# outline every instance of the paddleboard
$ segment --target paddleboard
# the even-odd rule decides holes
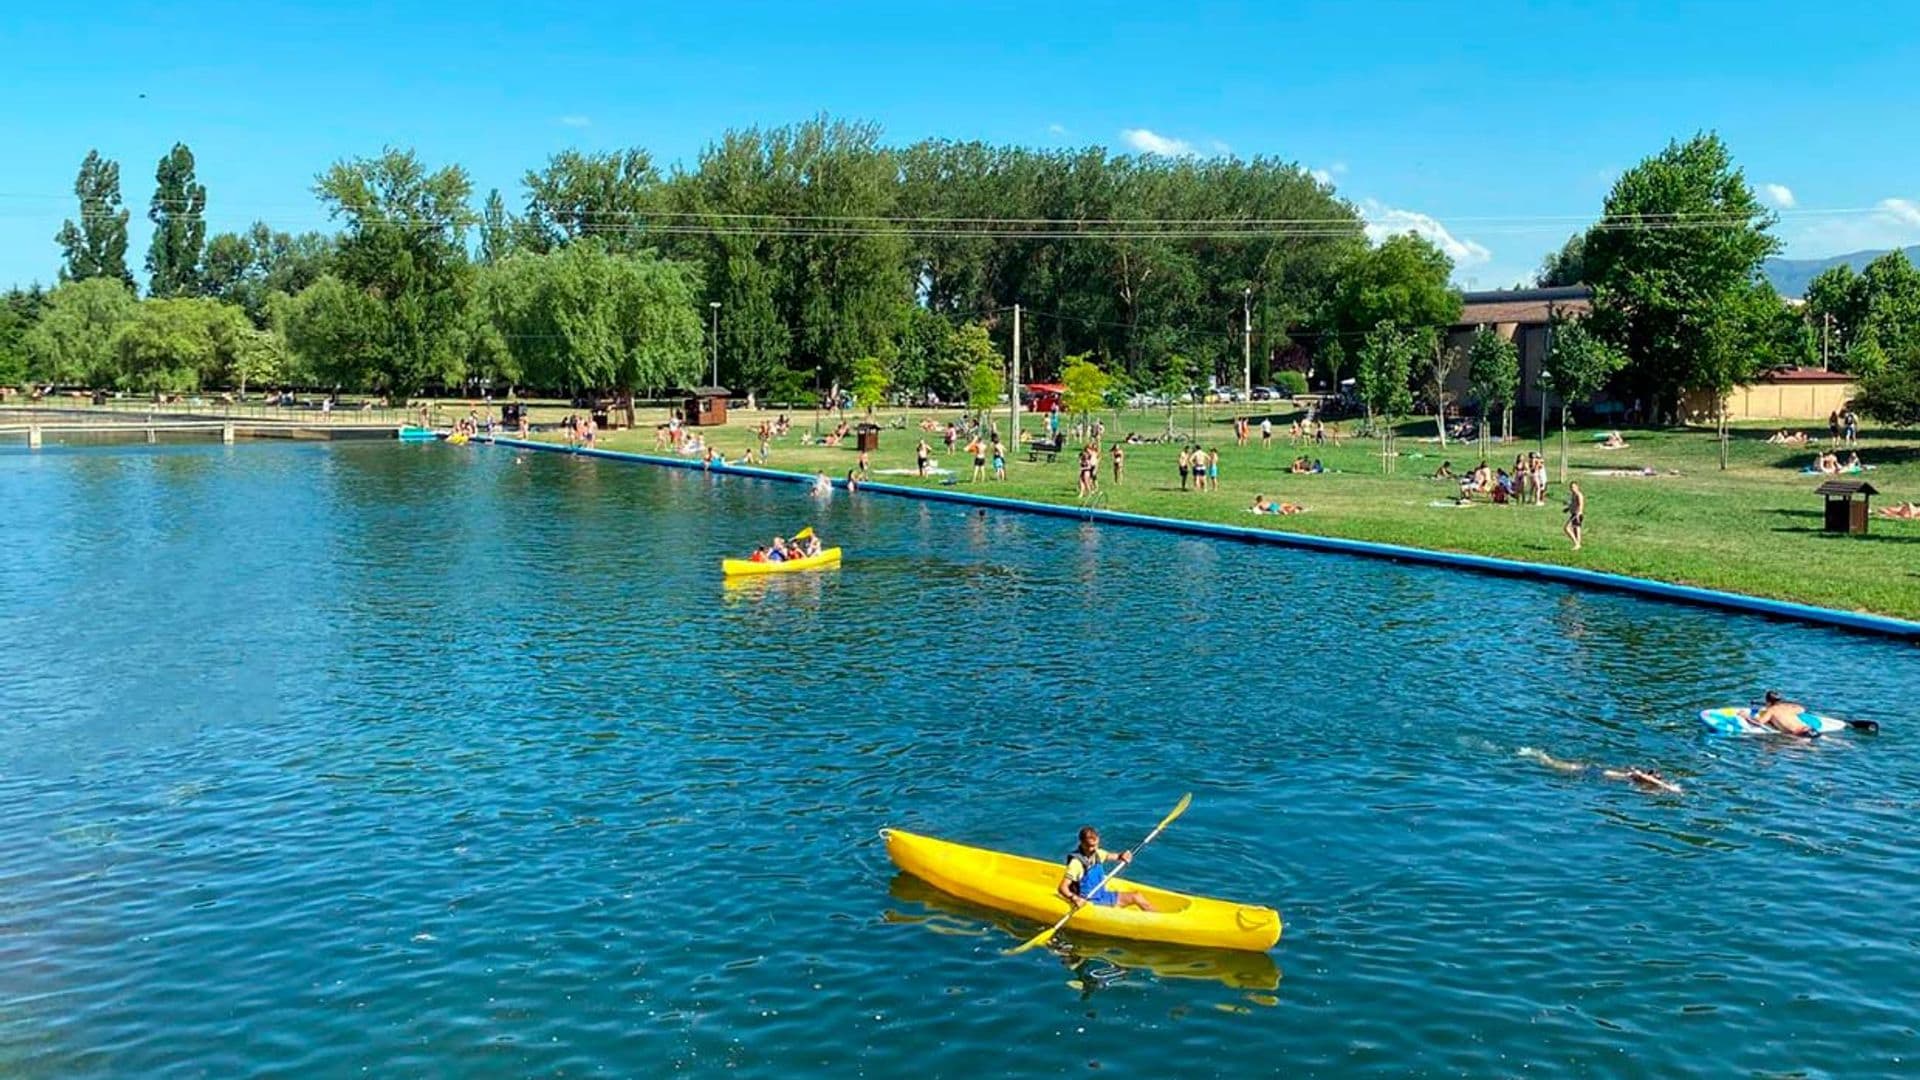
[[[1700,714],[1701,720],[1717,734],[1728,735],[1781,734],[1772,728],[1751,723],[1752,710],[1746,708],[1724,707],[1715,709],[1703,710]],[[1821,734],[1835,733],[1847,730],[1849,725],[1844,721],[1803,711],[1800,719]]]

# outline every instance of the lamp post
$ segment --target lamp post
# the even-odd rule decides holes
[[[1250,319],[1251,285],[1245,288],[1243,295],[1243,405],[1251,402],[1251,323]]]
[[[712,381],[710,385],[717,388],[719,386],[718,373],[717,346],[717,319],[721,304],[717,301],[711,301],[709,305],[711,313],[711,328]]]
[[[1550,372],[1543,367],[1538,373],[1536,383],[1540,394],[1538,450],[1544,457],[1544,432],[1546,416],[1546,404],[1547,386],[1550,379]]]

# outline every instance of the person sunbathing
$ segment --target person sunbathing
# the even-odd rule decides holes
[[[1256,495],[1251,511],[1258,514],[1290,515],[1304,512],[1305,507],[1287,502],[1275,502],[1266,499],[1265,495]]]
[[[1430,478],[1433,479],[1458,479],[1452,469],[1450,460],[1443,460],[1442,464],[1437,468]]]
[[[1628,445],[1619,432],[1615,430],[1609,432],[1599,448],[1604,449],[1615,449],[1624,448]]]
[[[1889,507],[1882,507],[1876,510],[1876,515],[1881,517],[1899,520],[1920,520],[1920,504],[1908,501]]]

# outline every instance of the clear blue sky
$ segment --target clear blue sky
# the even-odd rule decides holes
[[[196,152],[214,231],[262,219],[287,230],[323,226],[311,178],[334,159],[412,145],[430,162],[466,165],[480,192],[498,185],[518,205],[518,176],[558,149],[646,146],[663,162],[687,161],[728,126],[785,124],[820,112],[878,121],[897,143],[931,136],[1048,146],[1089,144],[1279,156],[1325,172],[1379,223],[1443,230],[1466,286],[1510,285],[1597,208],[1614,174],[1678,136],[1715,128],[1728,140],[1753,185],[1784,208],[1780,232],[1795,257],[1920,242],[1920,6],[1794,3],[1522,5],[1232,4],[672,4],[165,5],[105,3],[23,5],[0,21],[0,66],[8,92],[0,122],[0,284],[53,279],[59,258],[52,236],[73,208],[72,178],[89,148],[118,160],[135,227],[129,261],[139,267],[148,243],[144,217],[156,161],[178,139]]]

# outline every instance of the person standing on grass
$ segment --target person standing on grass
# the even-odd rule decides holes
[[[1206,452],[1206,473],[1208,489],[1217,492],[1218,488],[1219,462],[1219,453],[1217,448]]]
[[[1180,490],[1187,490],[1189,477],[1192,461],[1192,455],[1189,447],[1183,445],[1178,456],[1178,466],[1180,485]]]
[[[1123,444],[1117,441],[1111,449],[1111,463],[1112,479],[1115,486],[1122,486],[1125,461],[1125,455]]]
[[[1568,484],[1569,497],[1565,509],[1567,520],[1564,530],[1572,542],[1573,549],[1577,551],[1582,548],[1586,498],[1577,481]]]
[[[1091,443],[1082,447],[1079,457],[1079,480],[1078,491],[1081,498],[1094,494],[1097,484],[1098,451]]]
[[[1531,473],[1533,481],[1533,500],[1535,505],[1544,506],[1547,500],[1548,480],[1547,466],[1544,456],[1535,451],[1531,456]]]
[[[1263,450],[1270,449],[1272,443],[1273,433],[1272,421],[1270,417],[1263,417],[1261,425],[1261,437]]]
[[[932,451],[926,440],[922,437],[918,442],[916,449],[916,467],[917,475],[924,478],[927,474]]]
[[[1006,464],[1005,449],[996,431],[993,438],[991,446],[993,477],[996,481],[1004,481],[1006,477]]]
[[[985,479],[987,462],[986,460],[985,447],[977,434],[970,441],[966,448],[972,457],[972,465],[971,482],[978,482]]]

